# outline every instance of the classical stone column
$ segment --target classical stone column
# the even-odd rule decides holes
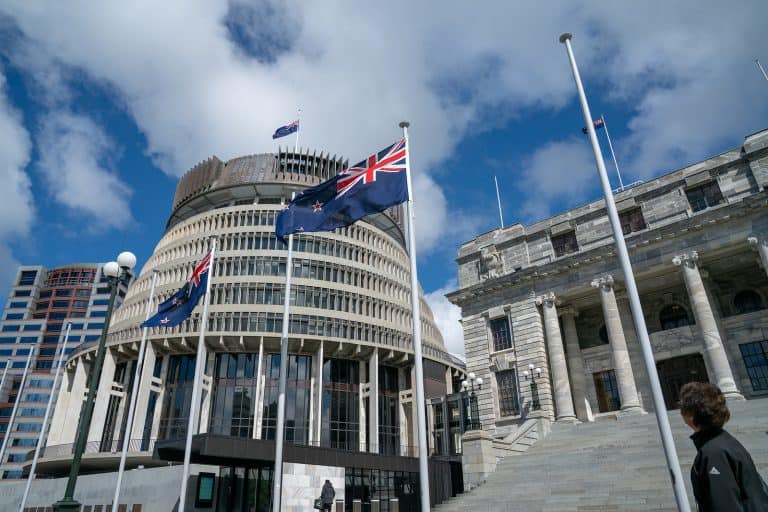
[[[552,379],[553,394],[555,402],[557,420],[574,420],[575,416],[565,356],[556,307],[554,294],[550,293],[536,298],[536,303],[541,306],[543,312],[545,333]]]
[[[369,433],[370,439],[368,440],[369,452],[375,453],[379,453],[379,356],[378,349],[374,348],[370,358],[368,366],[369,384],[369,403],[368,411]]]
[[[115,374],[116,363],[113,351],[107,348],[105,352],[105,356],[96,394],[94,401],[94,405],[93,414],[88,437],[88,442],[96,442],[101,441],[104,434],[104,429],[108,406]]]
[[[673,264],[682,268],[685,283],[694,312],[696,323],[704,344],[704,351],[714,382],[729,399],[744,399],[737,387],[727,357],[713,311],[697,264],[698,256],[696,251],[673,257]]]
[[[758,250],[763,268],[764,271],[768,273],[768,239],[764,238],[759,240],[757,237],[748,237],[748,243],[753,246]]]
[[[591,281],[592,287],[599,289],[605,323],[611,349],[613,366],[617,381],[621,404],[621,411],[629,413],[642,412],[633,372],[613,286],[614,280],[610,274]]]
[[[585,421],[593,421],[593,417],[590,405],[586,396],[586,380],[582,356],[579,344],[575,320],[576,314],[575,308],[569,306],[560,310],[561,315],[563,322],[563,333],[565,340],[570,378],[576,417],[580,420]]]

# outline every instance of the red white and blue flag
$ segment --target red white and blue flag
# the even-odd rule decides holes
[[[383,211],[390,207],[408,200],[406,167],[407,169],[407,146],[406,139],[402,139],[338,174],[326,182],[305,190],[286,206],[276,219],[276,234],[281,240],[286,235],[298,232],[331,231],[339,227],[347,226],[366,216]]]
[[[593,125],[595,129],[596,130],[604,127],[604,122],[602,118],[600,118],[593,121]],[[587,134],[588,132],[588,128],[583,126],[582,130],[583,134]]]
[[[298,119],[284,126],[278,127],[271,138],[275,139],[286,136],[293,133],[297,132],[299,128],[299,121]]]
[[[142,324],[141,327],[150,327],[157,326],[172,327],[178,325],[189,317],[197,304],[206,291],[208,277],[210,273],[212,254],[209,252],[196,266],[184,286],[172,296],[158,306],[158,312]]]

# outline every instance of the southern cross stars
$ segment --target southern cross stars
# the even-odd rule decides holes
[[[313,206],[313,212],[318,212],[322,211],[322,206],[324,205],[318,201],[316,201]]]

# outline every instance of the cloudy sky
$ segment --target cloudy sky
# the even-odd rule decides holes
[[[383,2],[291,1],[37,2],[5,0],[0,6],[0,288],[3,301],[17,263],[55,265],[83,261],[105,261],[127,248],[145,262],[163,231],[177,178],[202,159],[274,151],[273,129],[294,119],[301,107],[301,145],[358,160],[396,140],[399,120],[410,120],[421,280],[452,352],[463,352],[457,312],[442,296],[456,287],[455,254],[461,242],[498,226],[493,177],[500,179],[505,224],[528,223],[598,197],[594,168],[565,52],[557,37],[565,30],[574,34],[573,44],[594,114],[605,114],[626,182],[649,178],[740,145],[745,135],[768,127],[768,85],[753,62],[758,57],[768,64],[765,30],[768,6],[765,1],[531,2]]]

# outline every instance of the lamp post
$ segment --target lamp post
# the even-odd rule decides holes
[[[105,263],[101,271],[108,279],[110,290],[110,297],[104,323],[89,384],[88,393],[81,416],[74,449],[70,472],[64,496],[61,500],[53,504],[53,511],[79,511],[82,505],[73,498],[83,452],[87,441],[92,417],[96,393],[100,378],[106,350],[106,340],[112,313],[120,284],[127,281],[130,277],[130,270],[135,266],[136,258],[132,252],[123,252],[118,255],[117,261]]]
[[[535,368],[533,364],[529,364],[528,369],[523,372],[524,379],[531,381],[531,406],[532,410],[537,410],[540,408],[540,404],[538,392],[538,385],[536,379],[540,377],[542,371],[540,367],[536,367]]]
[[[470,417],[470,426],[469,430],[480,430],[481,426],[479,418],[479,412],[476,394],[475,391],[479,391],[482,387],[483,381],[482,377],[476,377],[475,372],[470,372],[467,376],[468,378],[462,381],[462,392],[469,397]]]

